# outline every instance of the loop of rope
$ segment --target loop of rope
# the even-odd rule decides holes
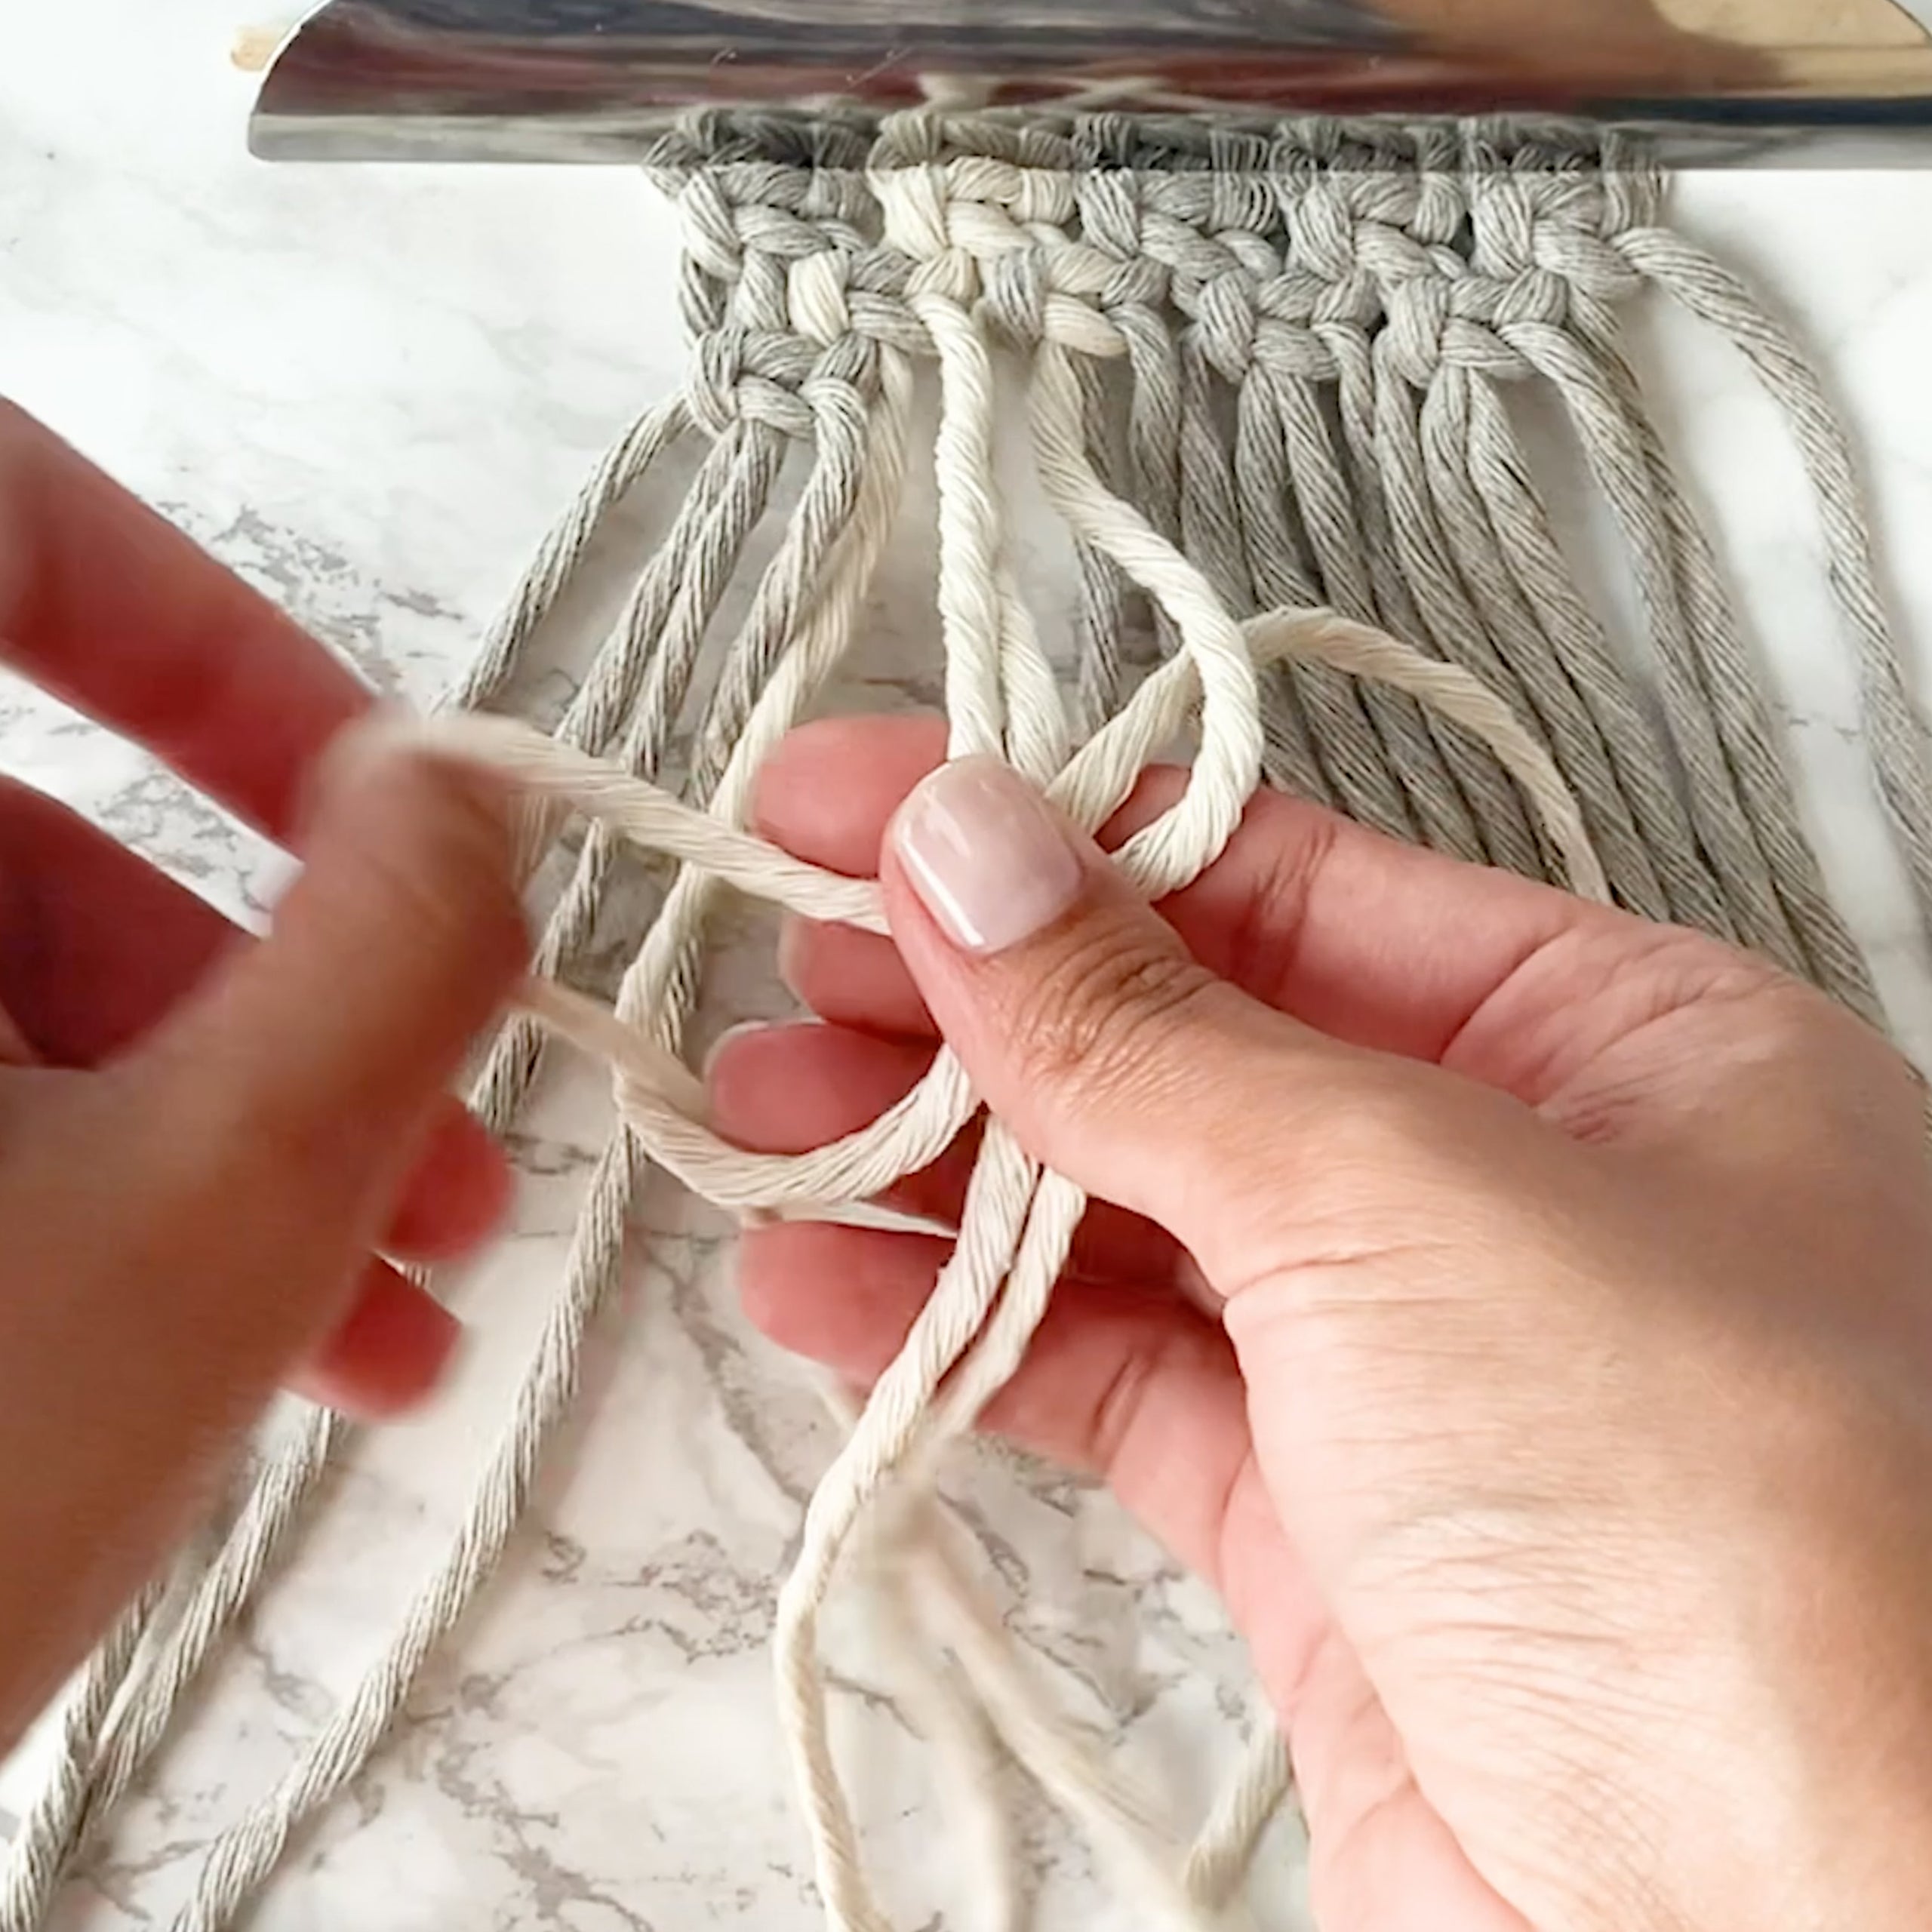
[[[912,298],[939,348],[943,396],[939,438],[940,591],[955,753],[995,749],[1014,755],[1091,829],[1110,814],[1192,703],[1201,706],[1201,748],[1180,800],[1121,846],[1115,862],[1142,890],[1158,894],[1187,883],[1219,854],[1259,778],[1261,746],[1255,658],[1300,654],[1357,676],[1375,676],[1442,706],[1520,777],[1579,889],[1607,899],[1608,889],[1560,774],[1505,709],[1465,672],[1328,613],[1273,612],[1241,631],[1192,565],[1101,482],[1085,454],[1079,392],[1059,341],[1041,345],[1032,386],[1035,445],[1043,488],[1074,531],[1158,601],[1176,627],[1182,651],[1066,763],[1058,694],[1010,591],[992,472],[992,374],[965,309],[953,226],[935,214],[928,174],[881,186],[889,232],[929,247],[944,270]],[[993,1122],[982,1146],[955,1252],[900,1357],[872,1392],[844,1451],[813,1497],[801,1555],[780,1598],[777,1640],[780,1698],[808,1807],[820,1890],[835,1926],[878,1932],[886,1926],[863,1868],[857,1831],[830,1750],[823,1675],[815,1652],[817,1615],[859,1515],[915,1454],[970,1429],[983,1401],[1011,1374],[1044,1308],[1085,1203],[1077,1189],[1037,1170]],[[744,1211],[869,1198],[931,1161],[963,1127],[974,1103],[949,1053],[906,1102],[841,1144],[803,1156],[750,1155],[718,1141],[691,1112],[686,1079],[642,1037],[580,1005],[539,996],[543,1017],[615,1064],[623,1115],[657,1158],[709,1199]],[[653,789],[498,721],[446,720],[426,740],[445,754],[466,755],[715,875],[812,916],[884,930],[875,888],[814,869]],[[1072,1809],[1105,1836],[1118,1821],[1085,1772],[1072,1777]],[[1163,1881],[1174,1923],[1195,1923],[1197,1904],[1177,1868]],[[1196,1876],[1225,1889],[1226,1860],[1201,1860]],[[978,1623],[954,1618],[950,1641],[969,1646]],[[1252,1818],[1237,1804],[1226,1829],[1252,1837]],[[1048,1753],[1045,1761],[1066,1785],[1066,1763]]]

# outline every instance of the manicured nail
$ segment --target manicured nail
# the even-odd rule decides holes
[[[402,710],[383,704],[343,728],[325,748],[312,774],[308,822],[312,829],[325,823],[386,852],[392,867],[404,864],[414,876],[432,874],[477,881],[515,877],[515,801],[506,782],[492,771],[445,757],[422,742],[420,727]]]
[[[719,1034],[706,1051],[700,1069],[700,1079],[708,1084],[718,1063],[733,1044],[746,1036],[771,1030],[772,1023],[761,1020],[751,1020],[734,1023]]]
[[[324,749],[310,775],[311,809],[324,800],[352,796],[410,747],[411,719],[407,710],[385,701],[378,703],[339,730]]]
[[[909,880],[924,906],[957,946],[979,955],[996,954],[1035,934],[1063,914],[1080,893],[1082,865],[1062,823],[1034,787],[995,758],[977,756],[949,762],[931,774],[906,800],[893,822],[891,838]]]

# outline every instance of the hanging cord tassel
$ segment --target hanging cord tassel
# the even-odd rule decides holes
[[[1649,229],[1620,235],[1615,245],[1625,260],[1696,317],[1720,332],[1747,358],[1786,420],[1817,500],[1832,587],[1856,648],[1867,747],[1873,773],[1908,867],[1922,927],[1932,932],[1932,778],[1927,778],[1925,727],[1908,690],[1904,665],[1876,586],[1870,534],[1844,433],[1827,403],[1819,378],[1787,332],[1737,276],[1701,250],[1663,229]]]

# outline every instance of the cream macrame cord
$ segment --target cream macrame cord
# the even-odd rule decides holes
[[[1932,924],[1932,803],[1921,731],[1878,597],[1844,439],[1795,345],[1734,275],[1661,224],[1663,181],[1623,137],[1488,123],[1254,122],[1198,115],[701,115],[651,158],[685,215],[690,381],[620,439],[543,546],[449,708],[413,732],[425,752],[488,767],[528,795],[533,869],[574,816],[587,826],[520,1004],[485,1059],[472,1099],[493,1131],[515,1121],[553,1035],[611,1066],[617,1107],[555,1306],[452,1547],[364,1680],[265,1795],[216,1837],[175,1932],[220,1932],[239,1921],[298,1832],[356,1777],[505,1549],[576,1380],[585,1334],[620,1275],[631,1203],[654,1164],[735,1214],[849,1217],[941,1152],[977,1109],[951,1054],[879,1120],[825,1149],[782,1158],[731,1147],[711,1132],[683,1051],[712,913],[728,891],[879,931],[877,887],[802,865],[744,829],[758,767],[841,670],[899,513],[921,366],[937,371],[937,595],[950,752],[1003,757],[1091,830],[1112,814],[1151,760],[1196,743],[1182,798],[1115,854],[1124,876],[1158,898],[1214,862],[1263,776],[1389,832],[1749,944],[1878,1019],[1869,973],[1823,890],[1741,623],[1622,346],[1620,306],[1654,288],[1738,346],[1784,412],[1820,498],[1823,549],[1863,678],[1870,760],[1922,912]],[[939,1489],[945,1456],[1017,1367],[1046,1309],[1085,1200],[988,1121],[952,1254],[903,1349],[856,1416],[826,1391],[848,1439],[813,1497],[777,1614],[776,1685],[828,1918],[841,1932],[886,1932],[831,1743],[817,1620],[841,1577],[865,1586],[897,1680],[980,1859],[977,1924],[1018,1932],[1029,1910],[995,1780],[1003,1752],[1088,1839],[1102,1871],[1148,1923],[1194,1931],[1241,1923],[1248,1868],[1288,1782],[1279,1734],[1260,1712],[1240,1775],[1189,1842],[1061,1712],[1057,1687],[1002,1621],[972,1535]],[[50,1779],[13,1846],[0,1894],[0,1932],[41,1932],[59,1884],[165,1744],[170,1717],[285,1546],[343,1431],[318,1411],[266,1447],[231,1521],[134,1605],[75,1687]],[[614,510],[678,449],[697,445],[696,475],[552,733],[494,715]],[[1507,390],[1534,383],[1552,395],[1623,537],[1640,597],[1646,661],[1629,665],[1577,586],[1514,425]],[[1079,557],[1081,624],[1070,690],[1022,594],[993,462],[1007,356],[1020,360],[1035,471]],[[574,989],[629,848],[675,861],[673,881],[610,1003]],[[721,614],[757,531],[789,494],[783,533],[728,635]]]
[[[866,1882],[826,1736],[823,1682],[811,1646],[813,1626],[847,1535],[893,1475],[903,1471],[930,1481],[934,1444],[971,1429],[983,1402],[1013,1374],[1063,1263],[1085,1198],[1027,1161],[991,1123],[963,1214],[955,1262],[943,1272],[903,1355],[881,1380],[808,1512],[805,1547],[780,1601],[781,1693],[817,1842],[820,1882],[836,1925],[884,1926]],[[706,1198],[737,1210],[823,1208],[872,1197],[927,1164],[955,1137],[973,1110],[959,1071],[948,1054],[900,1107],[836,1147],[803,1157],[750,1155],[718,1140],[688,1109],[691,1075],[656,1046],[588,1002],[539,983],[526,995],[529,1011],[615,1069],[619,1109],[657,1160]],[[635,840],[808,916],[885,931],[875,886],[820,871],[521,727],[496,721],[447,719],[414,735],[425,749],[476,762],[542,795],[569,802]],[[1438,699],[1518,777],[1582,891],[1607,903],[1609,895],[1573,802],[1544,754],[1467,675],[1324,613],[1279,612],[1248,626],[1254,660],[1295,654]],[[946,1619],[949,1647],[985,1647],[978,1687],[1004,1695],[999,1723],[1009,1744],[1118,1859],[1091,1804],[1100,1779],[999,1675],[1003,1646],[943,1545],[919,1549],[917,1531],[901,1529],[900,1561],[922,1571],[929,1615]],[[1181,609],[1214,632],[1221,624],[1190,566],[1103,490],[1078,456],[1066,457],[1068,494],[1049,483],[1056,504],[1144,589],[1158,575],[1187,649],[1194,641]],[[1091,830],[1123,801],[1116,739],[1141,748],[1128,783],[1178,722],[1177,703],[1153,703],[1181,682],[1160,672],[1063,768],[1051,791]],[[1116,855],[1128,876],[1153,895],[1180,889],[1213,861],[1232,827],[1211,825],[1202,849],[1170,860],[1161,835],[1187,817],[1186,796]],[[1171,1895],[1164,1914],[1176,1925],[1208,1923],[1221,1901],[1190,1897],[1184,1874],[1140,1857],[1141,1877]],[[995,653],[1001,641],[991,623],[977,634],[963,624],[947,645]],[[1002,1294],[992,1261],[972,1265],[983,1240],[986,1254],[1010,1257]],[[1043,450],[1060,423],[1051,406],[1041,413]],[[962,469],[989,445],[961,438]],[[983,490],[986,475],[965,468],[967,487]],[[941,501],[956,481],[942,463]],[[1129,558],[1159,564],[1144,575]]]

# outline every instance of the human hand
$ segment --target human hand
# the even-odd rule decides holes
[[[0,404],[0,661],[151,749],[190,782],[306,860],[265,943],[248,943],[211,908],[47,797],[0,780],[0,1752],[182,1530],[239,1435],[281,1383],[365,1415],[391,1413],[427,1392],[448,1356],[457,1324],[392,1264],[454,1257],[486,1237],[506,1206],[509,1177],[502,1153],[446,1091],[469,1043],[510,992],[525,953],[507,809],[478,779],[338,740],[370,699],[319,645],[30,420]]]
[[[1918,1922],[1932,1879],[1932,1208],[1918,1088],[1887,1044],[1817,995],[1730,949],[1389,842],[1276,794],[1259,796],[1221,861],[1153,912],[1077,836],[1064,845],[1009,780],[953,771],[886,829],[944,742],[929,721],[873,719],[808,727],[780,748],[758,794],[760,828],[798,856],[853,875],[880,872],[897,945],[843,928],[791,925],[782,955],[789,983],[821,1020],[733,1035],[709,1072],[716,1124],[749,1147],[799,1152],[859,1127],[911,1087],[941,1032],[1028,1149],[1098,1196],[1032,1354],[984,1421],[1040,1453],[1101,1473],[1153,1533],[1223,1592],[1286,1727],[1311,1832],[1312,1897],[1324,1932],[1727,1932]],[[944,1256],[943,1241],[848,1228],[782,1223],[746,1233],[740,1267],[747,1310],[774,1339],[865,1383],[894,1353]],[[897,1190],[894,1205],[951,1221],[972,1158],[966,1144]],[[1113,844],[1178,793],[1175,772],[1152,774],[1103,841]],[[934,916],[950,901],[974,947]]]

